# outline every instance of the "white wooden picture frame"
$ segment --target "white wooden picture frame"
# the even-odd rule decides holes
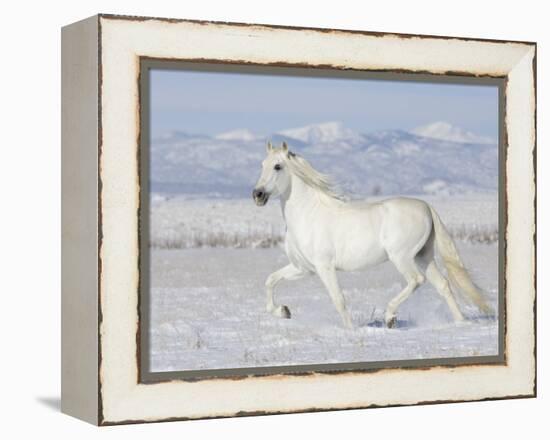
[[[529,397],[536,396],[535,272],[536,134],[536,45],[532,43],[275,26],[100,15],[63,27],[62,38],[62,411],[94,424],[101,425],[403,405]],[[140,244],[140,138],[143,134],[140,122],[140,77],[143,60],[265,67],[279,67],[429,76],[434,77],[492,78],[503,82],[502,181],[504,230],[502,234],[503,258],[502,308],[503,356],[498,362],[407,366],[394,365],[382,368],[335,371],[286,372],[282,369],[272,373],[146,381],[140,373],[140,258],[144,258]]]

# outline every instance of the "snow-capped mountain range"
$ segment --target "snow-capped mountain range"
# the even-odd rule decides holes
[[[262,160],[265,156],[265,144],[268,140],[276,144],[286,141],[292,151],[303,156],[319,170],[332,176],[343,190],[354,195],[459,193],[496,191],[498,186],[498,150],[496,141],[461,129],[445,122],[438,122],[409,131],[387,130],[363,134],[355,131],[338,122],[328,122],[287,129],[268,135],[258,135],[247,129],[238,129],[212,136],[173,132],[152,140],[150,173],[152,192],[182,193],[209,196],[217,194],[234,197],[248,197],[259,175]]]
[[[361,141],[363,136],[346,127],[341,122],[327,122],[320,124],[312,124],[301,127],[279,131],[277,134],[301,141],[302,142],[312,144],[319,144],[346,141]]]
[[[436,122],[431,124],[415,128],[411,133],[424,137],[463,143],[490,144],[495,144],[494,140],[488,137],[481,136],[454,126],[446,122]]]

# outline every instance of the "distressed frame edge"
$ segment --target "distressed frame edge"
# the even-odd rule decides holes
[[[476,399],[456,400],[437,400],[421,401],[413,403],[380,405],[374,404],[362,406],[357,406],[326,408],[315,407],[285,411],[241,411],[235,414],[225,415],[190,417],[172,417],[154,420],[144,419],[129,419],[122,421],[111,422],[107,421],[102,422],[97,426],[104,427],[125,425],[146,424],[152,424],[174,422],[182,422],[204,420],[212,420],[249,417],[275,416],[312,413],[320,413],[358,410],[395,408],[401,408],[421,406],[428,406],[450,404],[475,403],[482,403],[509,400],[515,400],[532,399],[538,397],[534,394],[519,394],[517,395],[498,397],[489,397]]]
[[[534,290],[533,313],[533,326],[534,348],[533,357],[534,355],[534,379],[532,395],[533,399],[537,397],[538,389],[537,377],[538,373],[537,350],[537,280],[538,275],[537,270],[537,207],[538,200],[537,183],[537,146],[538,148],[537,127],[538,95],[537,82],[537,67],[538,47],[537,42],[533,43],[534,53],[532,63],[533,86],[534,98],[533,119],[534,141],[532,152],[532,158],[534,193],[533,205],[534,215],[534,224],[532,241],[533,245],[533,286]]]
[[[259,27],[277,30],[308,31],[312,31],[322,33],[338,33],[364,35],[377,37],[392,36],[405,39],[412,38],[423,38],[477,42],[514,44],[525,45],[536,45],[536,41],[481,38],[426,34],[403,33],[390,31],[369,31],[357,29],[328,28],[324,27],[273,24],[229,21],[176,18],[163,17],[105,13],[98,13],[99,19],[105,19],[127,21],[159,21],[169,23],[190,23],[202,25],[216,25],[236,27]]]
[[[354,409],[424,405],[443,403],[473,402],[536,397],[536,365],[536,240],[536,217],[535,215],[533,241],[535,270],[534,283],[534,314],[533,319],[535,327],[534,336],[535,347],[534,354],[534,381],[532,393],[474,399],[456,400],[436,400],[411,403],[382,405],[372,404],[373,405],[327,408],[314,408],[278,411],[242,411],[236,414],[192,417],[171,417],[155,420],[144,419],[113,421],[105,420],[101,408],[101,389],[99,391],[99,413],[98,424],[102,426],[136,423],[154,423],[167,421],[205,419],[277,414],[286,414],[308,412],[315,412]],[[381,36],[385,35],[402,36],[406,38],[414,37],[423,38],[446,38],[467,41],[474,41],[504,43],[516,43],[525,45],[534,46],[535,50],[532,73],[534,78],[535,104],[533,115],[534,121],[534,143],[532,150],[535,182],[534,193],[534,201],[536,210],[536,43],[530,42],[515,42],[500,40],[446,37],[421,35],[364,32],[360,31],[334,30],[345,33],[359,33],[368,35]],[[101,28],[101,18],[144,21],[151,20],[160,20],[168,22],[188,22],[195,23],[195,20],[161,19],[150,17],[134,17],[103,14],[98,16],[98,27]],[[235,23],[204,21],[197,21],[201,24],[213,24],[247,26],[259,26],[273,28],[300,30],[310,30],[324,32],[332,31],[331,29],[317,28],[307,28],[267,25],[243,24]],[[99,36],[100,44],[99,50],[101,53],[101,36]],[[101,388],[101,378],[98,374],[99,384]],[[101,100],[101,85],[98,92]],[[101,78],[101,58],[99,72]],[[98,349],[101,351],[101,340]],[[101,145],[101,135],[98,143]],[[98,110],[101,111],[101,104]],[[101,255],[98,260],[101,261]]]
[[[97,302],[98,306],[97,321],[98,348],[97,359],[97,390],[98,400],[97,405],[98,409],[97,414],[97,426],[102,426],[104,422],[103,397],[103,392],[101,376],[102,366],[102,341],[101,328],[103,316],[101,297],[102,281],[102,263],[101,252],[103,241],[103,230],[102,221],[103,217],[102,194],[103,183],[101,172],[101,161],[103,142],[103,123],[102,100],[103,73],[102,56],[102,18],[101,14],[97,14],[97,48],[98,70],[97,95],[98,126],[97,139],[97,164],[98,176],[97,180],[98,194],[98,247],[97,256],[98,264],[97,269],[98,291]]]
[[[97,321],[99,310],[99,279],[97,275],[98,247],[98,229],[99,217],[97,208],[100,199],[97,184],[99,173],[97,158],[100,120],[97,89],[99,70],[99,17],[97,15],[63,27],[61,34],[62,105],[61,124],[62,196],[62,268],[61,311],[62,319],[61,338],[62,342],[61,359],[61,412],[95,425],[100,424],[100,396],[98,392],[99,358],[99,339]],[[82,88],[83,80],[89,87]],[[83,153],[88,160],[82,160]]]
[[[532,326],[532,341],[533,347],[531,360],[533,369],[532,386],[530,393],[522,397],[528,398],[537,398],[538,393],[537,384],[538,367],[537,354],[537,229],[537,103],[537,65],[538,47],[536,42],[524,43],[529,48],[524,55],[508,73],[506,77],[505,94],[507,100],[511,74],[518,68],[525,58],[531,58],[529,65],[529,91],[523,91],[524,95],[532,94],[532,107],[528,109],[529,128],[533,130],[523,136],[526,137],[532,134],[532,138],[527,142],[529,149],[524,153],[530,155],[529,173],[527,177],[533,179],[527,183],[532,184],[532,192],[527,195],[532,197],[532,204],[528,212],[530,219],[532,216],[532,235],[529,241],[529,249],[532,259],[532,272],[529,281],[533,293],[530,319]],[[508,187],[506,184],[504,198],[506,205],[506,223],[505,250],[506,260],[508,260],[508,230],[510,222],[509,197]],[[505,113],[504,117],[506,162],[508,159],[510,147],[509,131],[507,122],[508,104],[504,107]],[[504,281],[506,291],[508,288],[508,261],[506,261]],[[508,169],[506,166],[504,183],[508,182],[507,177]],[[507,336],[506,345],[508,345],[508,332],[506,328],[505,332]],[[507,316],[503,325],[508,326]],[[512,396],[510,398],[520,397],[522,396]]]

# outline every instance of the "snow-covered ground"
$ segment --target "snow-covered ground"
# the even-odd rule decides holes
[[[257,207],[251,199],[196,198],[182,195],[166,195],[154,193],[151,199],[151,214],[150,245],[155,248],[233,247],[270,247],[281,243],[284,235],[284,225],[279,202],[273,199],[265,207]],[[492,243],[498,239],[498,196],[495,192],[448,196],[437,196],[423,195],[418,197],[432,204],[436,209],[453,237],[460,240],[475,243]]]
[[[469,319],[464,324],[454,325],[446,305],[430,285],[425,284],[399,309],[397,329],[387,329],[382,324],[383,312],[389,300],[399,292],[403,284],[398,272],[388,263],[357,273],[340,273],[339,278],[352,315],[354,330],[344,329],[327,293],[316,276],[278,285],[276,300],[288,306],[293,314],[290,320],[276,318],[266,312],[264,282],[269,273],[286,264],[286,258],[281,248],[198,248],[194,249],[151,249],[151,309],[150,350],[151,370],[155,372],[206,369],[349,362],[491,355],[498,355],[498,327],[496,319],[480,317],[475,308],[460,300],[463,311]],[[498,248],[496,244],[461,243],[459,249],[474,279],[486,292],[489,303],[497,310]]]

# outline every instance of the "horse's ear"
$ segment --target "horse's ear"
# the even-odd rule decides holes
[[[269,153],[271,152],[273,148],[271,143],[269,140],[266,145],[266,152]]]
[[[285,153],[288,152],[288,147],[287,143],[283,141],[282,146],[283,153],[284,151]]]

